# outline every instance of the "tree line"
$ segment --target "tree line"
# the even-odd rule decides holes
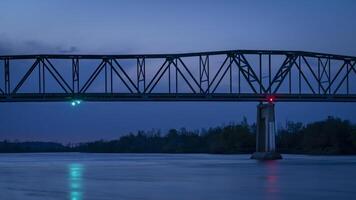
[[[123,136],[115,140],[106,141],[102,140],[74,145],[64,145],[56,143],[26,142],[12,142],[6,141],[0,142],[0,152],[84,152],[107,153],[200,153],[223,154],[230,154],[251,153],[255,151],[256,124],[249,125],[245,118],[242,122],[198,131],[191,131],[184,129],[172,129],[163,134],[160,130],[146,131],[140,131]],[[329,117],[324,120],[307,124],[303,124],[298,122],[287,122],[284,128],[279,128],[276,140],[278,151],[282,153],[307,154],[325,154],[329,155],[348,154],[356,154],[356,126],[348,121],[333,117]]]

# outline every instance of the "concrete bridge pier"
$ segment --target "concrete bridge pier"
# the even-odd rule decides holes
[[[256,152],[252,154],[251,159],[264,160],[271,160],[282,159],[281,155],[276,152],[276,144],[275,139],[276,135],[275,122],[275,114],[273,101],[268,103],[260,103],[257,107],[257,123],[256,146]]]

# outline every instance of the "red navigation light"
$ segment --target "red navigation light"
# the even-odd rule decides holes
[[[268,102],[273,103],[275,99],[275,97],[271,96],[268,97]]]

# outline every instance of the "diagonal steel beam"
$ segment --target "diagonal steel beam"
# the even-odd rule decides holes
[[[305,75],[302,69],[301,70],[301,66],[295,61],[297,60],[294,60],[293,64],[295,64],[299,70],[300,73],[303,78],[307,84],[310,89],[312,90],[313,94],[317,94],[316,93],[313,88],[312,86]]]
[[[85,93],[90,86],[93,82],[103,69],[104,67],[105,60],[103,59],[92,74],[91,75],[80,90],[79,93]]]
[[[171,62],[169,58],[166,58],[164,62],[160,67],[159,69],[151,80],[148,85],[145,89],[144,93],[151,93],[154,88],[157,84],[170,66],[171,64]],[[168,64],[165,68],[165,66],[168,62]]]
[[[120,79],[124,84],[130,92],[130,93],[134,93],[134,92],[128,84],[128,82],[121,76],[120,72],[116,69],[112,63],[113,62],[109,62],[105,61],[110,65],[111,68],[114,72]],[[135,84],[134,86],[134,90],[135,88],[137,92],[139,92],[138,88],[136,88]],[[122,70],[121,66],[120,65],[119,69],[122,73],[121,69]],[[116,62],[117,64],[119,63],[117,62]],[[132,82],[131,83],[132,85]]]
[[[12,94],[16,94],[21,87],[24,83],[34,70],[39,63],[39,58],[36,58],[36,60],[32,65],[28,71],[26,73],[21,79],[12,92]]]
[[[188,85],[193,92],[194,93],[196,93],[195,89],[193,87],[190,82],[189,82],[185,76],[179,68],[176,62],[172,62],[178,72]],[[195,83],[199,86],[197,82]],[[184,63],[183,64],[184,66]],[[194,80],[194,77],[193,78]]]
[[[129,83],[139,94],[140,92],[139,87],[135,85],[134,81],[130,78],[126,72],[122,67],[117,60],[118,59],[112,59],[118,68],[120,70],[114,70],[117,72],[119,71],[124,75],[121,77],[123,81],[124,77],[126,80],[124,81],[127,88],[128,86],[129,88]],[[115,69],[115,68],[111,63],[110,65]]]
[[[351,62],[347,62],[349,63],[345,64],[350,66],[348,70],[347,71],[347,72],[336,88],[333,93],[334,94],[336,94],[339,89],[343,83],[349,75],[352,70],[356,73],[356,71],[354,67],[356,63],[356,60],[352,65]]]
[[[73,91],[72,89],[62,76],[50,61],[49,59],[45,58],[46,59],[42,60],[41,61],[46,68],[51,74],[53,77],[66,93],[70,93],[69,92],[73,93]],[[46,61],[49,64],[48,66],[46,63]]]
[[[216,79],[220,74],[227,61],[229,58],[227,55],[223,62],[220,66],[218,70],[213,78],[205,92],[204,93],[206,94],[211,92],[208,91],[210,91],[212,86],[215,82]]]
[[[293,65],[293,64],[297,58],[297,56],[291,55],[287,55],[283,63],[272,80],[272,81],[267,90],[268,91],[270,90],[275,83],[277,83],[276,87],[275,88],[272,93],[276,93],[284,80],[288,74],[289,72],[290,74],[291,69]]]
[[[194,82],[197,87],[198,87],[200,91],[204,91],[203,90],[201,87],[201,86],[191,72],[182,60],[183,59],[179,58],[178,59],[182,65],[183,67],[188,73],[190,77]],[[177,68],[179,67],[175,64]]]
[[[223,73],[220,77],[215,86],[212,90],[211,93],[215,93],[215,91],[220,84],[222,80],[225,76],[228,70],[231,69],[231,66],[233,62],[233,61],[230,57],[230,61],[229,64],[226,69],[225,69]]]
[[[342,70],[343,70],[346,65],[347,63],[348,65],[348,61],[344,61],[343,65],[339,68],[338,72],[337,72],[332,80],[326,89],[324,94],[327,94],[328,91],[331,91],[331,88],[334,83],[340,74]]]
[[[246,74],[246,71],[242,69],[241,65],[238,65],[238,66],[243,74],[245,74],[244,77],[249,77],[249,82],[256,82],[258,83],[258,87],[260,88],[262,93],[267,93],[267,91],[264,86],[262,82],[262,80],[260,80],[255,72],[244,55],[245,54],[241,54],[241,56],[239,58],[246,66],[248,70]],[[253,85],[254,91],[257,91],[255,87]],[[251,77],[252,79],[252,80],[250,79]],[[235,57],[236,59],[236,56]]]
[[[318,78],[314,72],[314,70],[312,70],[312,68],[309,63],[306,59],[305,56],[302,56],[302,57],[304,61],[311,72],[314,78],[318,81],[319,87],[322,87],[320,88],[324,91],[322,92],[326,92],[326,91],[322,84],[321,83],[321,78]]]

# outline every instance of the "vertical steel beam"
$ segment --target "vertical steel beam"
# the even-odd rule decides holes
[[[319,57],[318,59],[318,79],[317,77],[318,85],[318,94],[320,94],[321,90],[321,83],[320,78],[321,80],[320,73],[320,63],[321,61]]]
[[[178,75],[179,71],[178,73],[178,67],[175,67],[175,89],[176,87],[175,91],[176,95],[178,92]],[[177,58],[173,61],[175,62],[175,66],[178,66],[178,59]]]
[[[78,93],[79,93],[80,88],[79,83],[80,85],[79,80],[80,82],[79,77],[79,59],[77,58],[73,58],[72,61],[72,92],[73,94]]]
[[[145,58],[143,57],[141,58],[137,58],[137,87],[139,91],[140,92],[144,92],[144,90],[146,87],[146,69],[145,63],[146,65]]]
[[[292,92],[292,69],[290,68],[288,72],[286,73],[288,73],[289,81],[289,94],[293,93]]]
[[[210,88],[208,87],[210,83],[209,72],[210,68],[209,63],[209,55],[204,56],[200,55],[199,58],[199,83],[201,90],[200,92],[203,93],[206,89],[208,94],[210,92]],[[205,84],[205,86],[202,85]]]
[[[348,95],[349,93],[349,73],[346,73],[346,89]],[[347,72],[349,72],[349,66],[352,64],[349,64],[351,63],[347,64]]]
[[[105,93],[109,92],[108,91],[108,75],[107,64],[108,60],[107,59],[103,59],[104,65],[104,75],[105,85],[104,83],[105,87]]]
[[[10,65],[9,60],[8,58],[4,60],[4,66],[5,82],[5,94],[10,94],[11,89],[10,88]]]
[[[229,69],[229,82],[230,94],[232,94],[232,88],[233,90],[232,85],[233,87],[232,80],[232,67],[230,64]],[[231,56],[230,58],[230,63],[234,62],[233,61],[233,59]]]
[[[168,68],[168,81],[169,95],[171,92],[171,65],[169,65]],[[170,63],[173,63],[174,62],[173,59],[170,59]]]
[[[298,75],[299,79],[299,94],[301,94],[301,82],[302,68],[301,60],[301,56],[300,55],[298,60],[299,64],[299,71],[298,69],[299,73]]]
[[[45,68],[43,58],[38,58],[39,61],[38,66],[38,84],[39,94],[44,94],[45,92]]]
[[[331,83],[332,85],[331,78],[331,60],[329,56],[328,61],[328,82],[330,87],[329,88],[329,94],[331,94]]]
[[[262,77],[262,56],[263,55],[259,54],[259,79],[261,82],[259,89],[260,94],[262,94],[262,86],[263,82]]]
[[[241,94],[241,70],[242,69],[238,68],[238,85],[239,89],[238,87],[238,93]],[[237,62],[238,66],[241,66],[241,57],[239,53],[237,57],[238,57],[238,64]]]
[[[109,59],[108,62],[110,66],[110,92],[112,95],[114,91],[113,86],[113,70],[112,59]]]
[[[269,81],[269,86],[271,85],[272,79],[272,74],[271,76],[272,72],[270,71],[272,71],[271,67],[272,63],[271,58],[271,54],[270,53],[268,54],[269,60],[269,67],[268,65],[269,70],[268,68],[269,72],[268,71],[269,75],[268,73]],[[271,94],[271,87],[269,87],[268,91],[269,94]]]

